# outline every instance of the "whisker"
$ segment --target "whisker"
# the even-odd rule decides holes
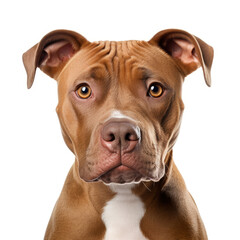
[[[143,182],[142,181],[143,184],[146,188],[148,190],[151,192],[151,189]]]

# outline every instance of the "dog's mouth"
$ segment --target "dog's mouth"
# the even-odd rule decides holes
[[[121,165],[118,166],[113,168],[106,172],[96,179],[94,180],[103,182],[106,184],[115,183],[119,184],[132,183],[138,183],[144,179],[144,180],[148,180],[147,178],[143,177],[143,175],[136,170],[132,168],[121,164]]]
[[[95,182],[100,181],[106,184],[116,183],[117,184],[138,183],[142,181],[156,181],[159,177],[159,172],[157,167],[156,162],[151,161],[143,160],[139,158],[138,154],[134,154],[130,153],[132,154],[122,156],[118,154],[114,154],[107,158],[101,158],[101,162],[99,159],[95,164],[89,161],[87,165],[89,168],[80,168],[79,172],[81,179],[87,182]]]

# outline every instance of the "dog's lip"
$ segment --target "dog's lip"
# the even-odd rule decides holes
[[[136,176],[138,176],[137,179],[137,181],[140,181],[142,177],[142,174],[140,173],[135,169],[131,167],[121,164],[119,164],[119,165],[112,168],[105,172],[95,179],[92,181],[97,181],[102,180],[103,182],[107,182],[104,179],[104,177],[111,173],[111,172],[116,171],[117,171],[121,174],[123,174],[127,172],[127,171],[131,171],[136,172]],[[110,180],[109,184],[111,182]]]
[[[100,175],[97,179],[98,179],[107,174],[113,171],[114,170],[118,170],[123,173],[128,170],[133,170],[137,172],[138,172],[137,170],[125,165],[121,164],[118,165],[112,168]]]

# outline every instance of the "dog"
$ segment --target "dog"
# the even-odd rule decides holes
[[[198,68],[202,67],[206,85],[211,86],[210,72],[213,59],[213,48],[197,37],[185,31],[177,29],[169,29],[158,32],[150,41],[108,41],[90,42],[78,33],[66,30],[53,31],[44,36],[39,43],[23,54],[23,60],[27,75],[27,86],[31,89],[37,67],[57,81],[59,101],[56,109],[66,145],[75,154],[75,161],[69,172],[59,198],[54,208],[45,233],[44,240],[207,240],[207,234],[196,205],[186,187],[182,177],[173,161],[172,150],[178,135],[184,106],[181,96],[182,85],[185,77]]]

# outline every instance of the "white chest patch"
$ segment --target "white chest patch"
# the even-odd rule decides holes
[[[104,221],[106,228],[106,232],[104,240],[147,240],[141,231],[140,226],[140,222],[145,212],[144,205],[140,198],[134,194],[133,195],[131,188],[135,185],[126,185],[122,186],[118,185],[111,185],[110,187],[116,194],[113,199],[108,202],[104,208],[102,216],[102,220]]]

